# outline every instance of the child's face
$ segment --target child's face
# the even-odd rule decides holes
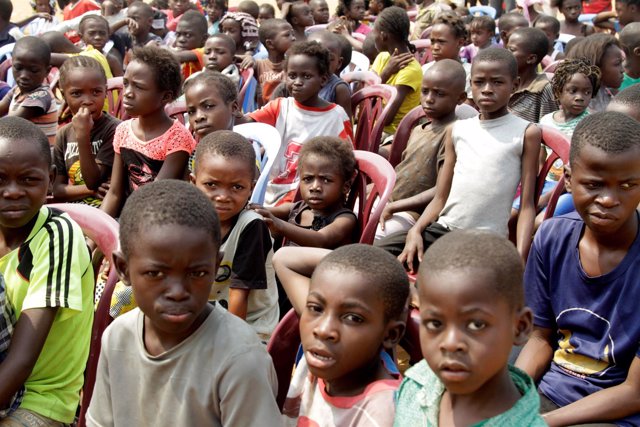
[[[259,10],[259,15],[258,20],[260,23],[267,20],[272,19],[276,18],[275,17],[270,8],[265,8],[261,7]]]
[[[623,51],[616,46],[612,45],[607,48],[601,62],[601,83],[603,86],[616,89],[620,87],[624,76],[624,70],[623,66],[624,62],[624,58]]]
[[[88,109],[94,121],[100,118],[106,95],[106,82],[104,76],[94,69],[82,68],[71,68],[67,74],[64,85],[61,88],[67,104],[74,115],[83,107]]]
[[[43,61],[39,56],[25,49],[16,49],[12,59],[12,68],[15,81],[17,85],[23,93],[30,92],[41,86],[44,80],[47,76],[51,67]]]
[[[48,192],[52,189],[51,185],[55,176],[54,170],[47,165],[42,153],[35,143],[26,141],[0,138],[0,230],[4,235],[6,229],[10,229],[14,232],[24,228],[26,238],[29,231],[33,225],[31,221],[37,214],[41,206],[45,204]]]
[[[128,64],[123,77],[123,106],[127,114],[131,117],[138,117],[147,115],[164,107],[170,100],[170,95],[167,91],[162,92],[158,88],[155,71],[148,65],[139,61],[134,60]]]
[[[571,22],[577,22],[579,16],[582,12],[582,4],[580,0],[563,0],[562,6],[559,11],[564,15],[566,21]]]
[[[144,315],[144,340],[147,351],[152,351],[149,344],[168,348],[174,347],[195,332],[204,321],[211,310],[208,300],[211,286],[215,279],[219,258],[218,247],[212,240],[210,234],[196,228],[182,225],[171,224],[146,226],[132,239],[129,255],[126,259],[121,253],[114,253],[114,263],[123,281],[132,286],[135,300]]]
[[[220,24],[220,32],[229,36],[234,40],[238,49],[242,48],[243,39],[241,33],[241,24],[233,19],[224,19]]]
[[[442,59],[451,59],[456,60],[459,56],[459,52],[465,39],[460,38],[456,38],[453,29],[446,24],[437,24],[433,26],[430,36],[432,54],[435,61]]]
[[[363,19],[366,11],[365,4],[364,0],[353,0],[348,10],[348,18],[359,21]]]
[[[553,52],[553,47],[555,43],[559,36],[559,33],[556,33],[554,29],[550,23],[543,22],[545,23],[538,23],[534,26],[544,32],[549,42],[549,52]]]
[[[343,207],[346,196],[349,192],[350,184],[342,175],[336,162],[329,158],[312,153],[306,156],[299,166],[300,184],[301,197],[314,212],[318,212],[330,214],[339,208]]]
[[[471,75],[471,86],[473,99],[480,111],[484,115],[499,117],[506,110],[511,95],[515,89],[517,80],[512,78],[507,64],[496,61],[482,61],[473,63]]]
[[[206,6],[206,11],[209,22],[213,23],[217,21],[221,18],[223,13],[223,9],[219,8],[215,3],[211,2]]]
[[[639,7],[635,5],[624,2],[615,2],[615,8],[620,25],[626,25],[634,21],[635,15],[637,14]]]
[[[134,37],[140,35],[148,34],[153,20],[153,16],[147,16],[141,7],[136,6],[135,4],[127,9],[127,17],[136,23],[136,25],[129,25],[128,28],[130,34]]]
[[[532,326],[531,312],[527,309],[516,310],[504,296],[499,295],[491,283],[493,274],[478,268],[460,271],[420,272],[418,288],[420,303],[420,340],[422,353],[430,367],[452,395],[484,395],[492,393],[501,376],[508,376],[507,363],[513,344],[524,344]]]
[[[235,113],[238,111],[238,105],[236,100],[230,103],[225,102],[215,87],[211,87],[201,83],[198,83],[188,86],[185,95],[187,109],[187,113],[189,118],[190,127],[200,139],[212,132],[219,130],[231,130],[233,126]]]
[[[327,2],[324,0],[312,0],[309,4],[311,8],[315,24],[325,24],[329,22],[330,16],[329,8]]]
[[[287,73],[287,88],[292,97],[301,104],[305,105],[305,103],[314,101],[317,97],[320,90],[327,80],[327,75],[320,75],[318,68],[317,59],[306,55],[299,54],[289,57],[286,73]]]
[[[81,32],[82,41],[87,45],[92,45],[97,50],[102,51],[109,39],[109,29],[104,21],[95,19],[90,19],[84,23],[80,30]]]
[[[593,88],[591,83],[587,77],[581,73],[577,73],[572,76],[565,84],[559,97],[558,100],[566,116],[571,117],[576,117],[583,113],[588,106],[593,95]]]
[[[474,46],[479,47],[483,47],[487,46],[491,44],[492,37],[495,35],[485,28],[473,28],[470,32],[470,39]]]
[[[292,6],[292,20],[297,26],[302,27],[306,27],[314,25],[314,20],[313,15],[311,9],[308,4],[304,3],[297,3]]]
[[[203,47],[204,44],[207,37],[207,34],[200,31],[188,22],[180,20],[177,25],[175,33],[176,37],[175,46],[182,50],[191,50]]]
[[[35,3],[35,11],[38,13],[47,13],[51,14],[52,10],[48,0],[36,0]]]
[[[353,271],[333,268],[329,266],[319,268],[312,277],[306,305],[301,314],[300,321],[300,335],[305,357],[311,373],[325,381],[327,386],[327,391],[333,395],[338,395],[362,388],[372,380],[371,371],[375,372],[380,366],[380,350],[384,347],[390,347],[391,322],[384,321],[384,302],[372,285],[360,274]]]
[[[293,29],[291,25],[287,23],[283,23],[275,34],[272,39],[267,39],[267,48],[272,49],[278,53],[284,55],[286,52],[296,40],[295,35]]]
[[[526,38],[517,33],[511,36],[508,41],[506,47],[514,56],[518,65],[519,75],[521,70],[525,70],[531,67],[536,67],[537,59],[536,55],[530,52]]]
[[[207,39],[205,43],[204,48],[204,54],[203,56],[205,69],[206,68],[213,71],[221,71],[233,63],[234,55],[229,48],[228,44],[223,40],[216,37]]]
[[[589,144],[585,144],[581,149],[576,160],[565,171],[565,177],[572,195],[576,209],[590,231],[595,235],[612,236],[617,232],[634,229],[636,217],[635,211],[640,203],[640,149],[636,148],[622,153],[607,153],[600,149]]]
[[[183,14],[183,13],[190,8],[189,0],[168,0],[168,4],[169,8],[173,11],[174,18]]]
[[[443,72],[428,70],[422,80],[421,95],[421,105],[428,118],[435,120],[441,119],[455,112],[456,106],[466,100],[466,94],[463,87],[461,91],[456,91],[452,79]]]
[[[246,207],[253,190],[254,182],[255,166],[248,165],[246,160],[235,158],[228,158],[215,154],[208,154],[199,160],[196,169],[195,175],[192,175],[192,182],[212,201],[220,220],[221,226],[228,224]]]

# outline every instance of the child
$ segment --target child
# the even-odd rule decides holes
[[[310,0],[309,5],[311,9],[315,25],[324,24],[328,24],[330,18],[329,7],[326,0]]]
[[[139,307],[117,318],[103,336],[95,388],[87,416],[87,426],[165,425],[180,426],[248,426],[258,420],[265,425],[278,425],[281,416],[275,401],[277,381],[271,360],[253,330],[245,322],[230,314],[219,304],[210,304],[208,300],[221,258],[220,250],[221,240],[219,220],[211,202],[194,186],[175,180],[166,180],[153,183],[135,192],[127,202],[120,218],[120,251],[114,254],[114,263],[123,281],[131,286]]]
[[[561,22],[560,33],[572,35],[578,37],[585,37],[594,33],[593,26],[580,22],[578,18],[582,13],[582,4],[581,0],[551,0],[551,6],[559,9],[560,13],[564,16],[564,20]]]
[[[601,85],[600,89],[591,100],[589,107],[589,112],[595,112],[604,111],[622,82],[624,74],[624,54],[620,42],[613,36],[606,34],[593,34],[577,43],[567,54],[567,59],[583,58],[588,60],[591,64],[597,66],[601,71]]]
[[[25,391],[20,407],[0,423],[4,425],[59,425],[73,423],[76,414],[89,348],[93,317],[94,276],[89,254],[81,228],[61,211],[44,206],[56,171],[51,162],[51,151],[46,137],[34,124],[19,117],[0,118],[0,197],[0,231],[2,235],[0,273],[4,276],[7,297],[17,318],[8,355],[0,365],[0,408],[5,408],[12,396],[24,385]]]
[[[639,84],[640,82],[640,22],[634,22],[626,25],[620,33],[619,38],[624,50],[626,58],[624,64],[624,75],[622,83],[619,88],[619,90],[623,90],[632,85]]]
[[[93,11],[100,11],[100,5],[92,0],[72,0],[62,9],[63,21],[69,21],[84,15],[88,12]],[[65,34],[71,42],[76,43],[81,40],[77,31],[71,30]]]
[[[421,213],[434,196],[437,176],[444,161],[444,140],[448,126],[456,120],[455,107],[467,100],[465,89],[466,75],[461,63],[450,59],[442,59],[426,71],[422,80],[421,97],[421,104],[428,121],[415,127],[412,131],[402,156],[402,160],[396,167],[396,182],[389,202],[385,207],[380,219],[380,226],[376,232],[377,239],[396,232],[409,230],[415,223]]]
[[[366,8],[364,0],[339,0],[336,10],[336,15],[339,17],[344,17],[346,20],[350,29],[349,33],[353,32],[366,35],[373,29],[362,22],[365,16]]]
[[[509,102],[509,109],[511,113],[523,119],[537,124],[542,117],[558,109],[551,84],[545,73],[537,73],[539,65],[548,52],[548,41],[546,36],[539,28],[528,28],[519,28],[511,34],[506,47],[515,57],[518,65],[518,80],[517,90],[513,93]]]
[[[260,215],[246,208],[257,178],[255,152],[250,142],[240,135],[231,131],[215,131],[201,140],[196,151],[194,169],[191,180],[211,201],[217,212],[220,223],[222,243],[220,247],[221,257],[219,270],[209,299],[218,301],[233,314],[248,322],[254,329],[263,342],[267,342],[279,319],[278,302],[278,294],[271,259],[273,254],[271,239],[268,228]]]
[[[621,1],[616,1],[615,5],[616,15],[618,19],[620,25],[625,27],[631,23],[636,22],[640,22],[640,3],[636,0],[619,0]]]
[[[445,159],[436,181],[436,194],[416,223],[407,233],[395,233],[374,243],[399,256],[400,261],[405,262],[411,271],[417,271],[416,260],[422,261],[424,250],[438,238],[451,230],[476,228],[491,230],[506,236],[508,219],[518,184],[522,187],[522,203],[518,219],[516,240],[519,253],[525,259],[528,252],[535,213],[533,201],[538,159],[540,151],[540,130],[534,125],[508,112],[508,104],[510,95],[517,85],[517,64],[512,54],[505,49],[489,48],[479,52],[472,65],[472,88],[474,101],[480,110],[480,117],[456,121],[445,136]]]
[[[588,115],[577,127],[573,135],[570,153],[570,167],[565,167],[565,179],[572,193],[577,213],[554,218],[543,222],[535,237],[525,272],[526,301],[534,313],[534,332],[517,359],[516,365],[532,376],[539,385],[542,412],[546,412],[545,421],[552,426],[609,422],[618,425],[640,425],[637,382],[640,363],[638,348],[640,340],[640,324],[633,319],[636,314],[634,303],[640,296],[638,284],[640,251],[639,218],[636,208],[640,203],[640,186],[636,185],[640,168],[640,123],[620,113],[605,112]]]
[[[544,32],[548,41],[548,48],[547,53],[541,62],[541,67],[544,69],[553,62],[564,58],[563,48],[561,43],[557,43],[560,31],[560,22],[554,17],[547,15],[540,15],[534,23],[534,28],[537,28]]]
[[[391,425],[394,415],[394,394],[401,380],[383,362],[381,354],[392,349],[403,336],[409,287],[406,275],[397,261],[390,255],[373,246],[357,244],[337,249],[322,259],[310,280],[289,270],[281,276],[284,283],[295,281],[298,286],[309,290],[301,305],[300,334],[304,355],[296,369],[282,410],[288,425],[308,425],[345,426]],[[283,251],[295,260],[295,253]]]
[[[564,133],[570,140],[576,127],[588,114],[587,108],[593,95],[598,92],[600,85],[600,71],[597,66],[590,65],[588,61],[580,59],[564,60],[556,69],[552,82],[553,93],[560,105],[560,110],[546,115],[541,118],[540,123],[557,129]]]
[[[0,0],[0,47],[12,44],[16,42],[15,34],[20,32],[16,25],[10,22],[13,10],[13,5],[11,0]]]
[[[178,51],[177,56],[182,64],[182,75],[185,80],[195,72],[201,71],[204,65],[203,51],[203,47],[208,36],[206,18],[200,13],[194,10],[189,10],[183,14],[176,28],[176,39],[175,46]]]
[[[263,216],[273,236],[280,236],[288,240],[288,244],[311,247],[334,248],[357,241],[356,215],[352,211],[344,206],[356,172],[356,162],[352,147],[339,138],[321,136],[308,140],[300,150],[298,160],[300,181],[299,190],[302,200],[294,203],[285,203],[270,209],[255,207],[256,211]]]
[[[238,56],[252,56],[256,51],[258,44],[258,28],[256,20],[249,14],[241,12],[227,12],[222,18],[220,22],[220,32],[229,36],[236,42],[236,51]]]
[[[189,10],[196,6],[191,4],[190,0],[168,0],[168,9],[164,9],[162,12],[167,16],[166,28],[170,31],[176,31],[178,23],[182,18],[184,13]]]
[[[268,59],[257,60],[255,64],[255,71],[261,90],[261,105],[266,104],[271,98],[273,92],[277,86],[284,78],[284,61],[286,52],[296,40],[292,26],[286,21],[282,19],[275,19],[262,22],[259,32],[260,42],[264,45],[268,52]]]
[[[460,58],[470,64],[478,51],[489,47],[493,44],[495,35],[495,22],[491,17],[484,15],[480,16],[475,16],[471,22],[469,31],[472,44],[464,47],[460,54]]]
[[[607,111],[616,111],[626,115],[640,122],[640,85],[633,85],[618,93],[612,100],[607,107]]]
[[[522,15],[518,13],[514,12],[503,14],[498,21],[498,26],[500,38],[503,47],[506,47],[508,42],[509,38],[514,31],[519,28],[524,28],[529,26],[527,19]]]
[[[241,83],[241,78],[239,70],[234,61],[236,50],[235,42],[228,36],[224,34],[217,34],[208,38],[204,45],[203,60],[205,68],[210,71],[216,71],[226,76],[233,81],[236,87],[240,88]]]
[[[305,142],[316,136],[335,136],[349,142],[353,140],[352,126],[349,118],[339,105],[328,103],[317,96],[321,88],[327,81],[329,70],[329,55],[328,50],[314,42],[298,42],[291,47],[285,62],[285,66],[288,90],[292,97],[275,99],[261,109],[251,113],[246,117],[250,120],[265,123],[275,127],[283,137],[279,156],[273,166],[265,198],[265,205],[270,206],[292,200],[299,181],[297,174],[298,153]]]
[[[227,5],[225,0],[209,0],[205,10],[206,10],[207,19],[209,24],[208,31],[208,35],[214,35],[220,33],[220,21],[222,17],[227,11]]]
[[[452,232],[436,242],[426,253],[418,275],[418,290],[420,302],[420,345],[425,359],[408,370],[398,392],[394,426],[440,425],[547,426],[539,414],[539,401],[533,381],[523,371],[507,365],[512,345],[521,345],[526,341],[532,326],[532,311],[524,306],[522,281],[523,273],[522,261],[511,242],[496,234],[477,230],[460,230]]]
[[[423,0],[420,4],[411,36],[410,40],[416,40],[422,38],[422,34],[430,27],[432,26],[435,18],[443,11],[452,11],[451,7],[449,3],[432,0]]]
[[[154,13],[152,7],[142,1],[135,1],[128,6],[127,11],[127,21],[128,31],[123,35],[124,39],[124,43],[127,50],[131,50],[138,47],[143,47],[151,41],[156,41],[161,42],[160,38],[151,32]]]
[[[123,71],[122,65],[123,61],[116,49],[104,50],[109,38],[110,31],[109,24],[106,19],[99,15],[86,15],[80,21],[78,33],[84,46],[79,47],[84,47],[91,46],[104,55],[109,65],[110,70],[113,76],[123,76]]]
[[[292,3],[286,3],[283,9],[283,15],[286,21],[292,26],[295,39],[299,41],[306,40],[306,36],[305,29],[310,26],[314,25],[314,21],[311,9],[308,4],[303,1],[297,1]]]
[[[116,129],[113,145],[115,154],[109,190],[102,204],[101,209],[116,218],[126,198],[135,190],[157,179],[178,179],[183,178],[189,157],[196,145],[190,133],[179,122],[168,117],[164,107],[179,95],[181,83],[180,66],[173,54],[165,49],[149,46],[135,50],[124,77],[123,102],[126,113],[133,118],[122,123]]]
[[[183,89],[185,96],[190,128],[198,140],[202,140],[207,134],[221,130],[232,130],[234,125],[235,117],[239,110],[237,98],[237,87],[228,77],[216,72],[211,72],[207,70],[191,78],[184,83]]]
[[[238,11],[241,12],[246,13],[250,15],[256,20],[258,19],[259,15],[259,6],[255,1],[251,0],[242,0],[238,5]]]
[[[275,18],[275,9],[271,4],[267,3],[264,3],[260,5],[258,21],[259,25],[262,25],[263,22]]]
[[[31,2],[34,14],[30,17],[16,25],[21,27],[22,32],[27,35],[37,36],[45,32],[54,30],[59,23],[59,21],[56,16],[56,4],[55,0],[36,0]]]
[[[106,77],[100,64],[92,58],[77,55],[65,61],[60,70],[59,86],[73,117],[72,122],[62,127],[57,133],[54,154],[54,162],[57,172],[53,188],[54,198],[58,201],[68,202],[77,201],[94,206],[99,207],[104,196],[101,187],[109,180],[114,159],[113,144],[114,133],[120,121],[101,111],[106,94]]]
[[[394,86],[397,91],[397,98],[387,107],[389,111],[385,124],[384,132],[388,134],[384,138],[394,134],[401,119],[412,109],[421,103],[419,90],[422,79],[422,72],[419,64],[413,56],[414,47],[408,41],[410,26],[410,22],[406,11],[396,6],[384,9],[376,19],[373,31],[376,47],[380,52],[371,66],[371,70],[380,76],[382,83]]]
[[[8,115],[22,117],[35,123],[46,135],[51,145],[55,142],[58,114],[58,106],[53,94],[45,81],[51,67],[49,63],[51,54],[48,45],[39,38],[32,36],[26,36],[15,43],[12,56],[12,68],[16,86],[6,94],[0,103],[0,116]]]
[[[7,356],[16,320],[13,309],[7,299],[6,294],[6,285],[2,276],[0,274],[0,364],[4,361]],[[9,414],[17,409],[21,403],[24,392],[24,386],[12,396],[5,407],[0,406],[0,420],[6,418]]]

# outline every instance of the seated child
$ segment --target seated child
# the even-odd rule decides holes
[[[104,333],[94,392],[87,414],[87,426],[165,425],[170,426],[250,426],[258,420],[265,425],[279,425],[281,417],[275,399],[277,380],[271,359],[251,327],[225,310],[221,304],[207,302],[220,262],[221,235],[218,217],[211,203],[202,192],[193,186],[177,180],[165,180],[153,183],[135,192],[127,201],[120,218],[120,251],[114,253],[114,263],[123,281],[131,286],[139,307],[115,320]]]
[[[258,28],[256,20],[249,14],[241,12],[228,12],[221,18],[220,25],[220,32],[228,35],[236,42],[236,55],[240,57],[255,55],[258,44]]]
[[[252,16],[256,21],[259,16],[259,5],[255,1],[251,0],[243,0],[239,2],[237,10],[248,14]]]
[[[490,47],[494,42],[496,25],[494,20],[490,16],[483,15],[479,16],[475,16],[471,22],[469,31],[472,44],[464,47],[460,53],[460,58],[464,61],[470,64],[478,51]]]
[[[210,0],[207,5],[205,9],[208,22],[208,34],[212,35],[220,33],[220,21],[222,17],[227,11],[227,5],[225,0]]]
[[[175,47],[177,50],[176,55],[182,64],[182,73],[183,79],[187,79],[191,75],[196,72],[201,71],[204,65],[203,51],[203,47],[208,36],[206,19],[202,14],[195,10],[189,10],[182,15],[176,29],[176,36]]]
[[[216,71],[226,76],[240,89],[242,83],[240,73],[234,61],[235,54],[236,50],[235,43],[232,38],[224,34],[216,34],[208,38],[204,45],[203,59],[204,61],[204,68],[211,71]]]
[[[548,41],[548,47],[547,54],[541,62],[541,67],[544,69],[553,62],[564,58],[563,47],[561,43],[557,43],[560,31],[560,22],[555,17],[543,14],[539,16],[534,23],[534,28],[537,28],[544,32]]]
[[[81,39],[79,46],[83,49],[90,45],[105,56],[111,72],[115,76],[123,76],[123,59],[115,48],[107,50],[104,48],[109,40],[110,30],[108,21],[103,16],[91,14],[83,17],[79,24],[79,28],[78,32]]]
[[[31,2],[33,10],[33,15],[20,22],[15,24],[19,26],[24,35],[28,35],[37,36],[45,32],[55,30],[55,27],[60,23],[56,15],[56,2],[53,0],[36,0]]]
[[[261,105],[268,103],[274,90],[280,82],[284,80],[285,75],[284,71],[285,55],[287,51],[296,40],[293,30],[290,24],[282,19],[274,19],[263,22],[260,27],[259,32],[260,42],[264,45],[268,52],[268,58],[257,60],[255,64],[255,74],[261,89]]]
[[[615,10],[619,25],[625,27],[634,22],[640,22],[640,5],[637,0],[621,0],[615,3]],[[615,30],[619,32],[619,28]]]
[[[72,122],[60,128],[57,134],[54,152],[54,162],[57,172],[53,187],[53,194],[56,201],[69,202],[79,202],[99,207],[105,194],[103,185],[107,182],[110,176],[114,158],[113,143],[114,134],[120,120],[102,112],[106,91],[106,77],[100,64],[92,58],[81,56],[74,56],[64,62],[60,70],[59,86],[73,117]]]
[[[500,39],[502,46],[506,48],[509,39],[512,33],[516,30],[520,28],[525,28],[529,26],[527,19],[521,14],[516,12],[511,12],[501,15],[498,21],[498,28]]]
[[[592,25],[588,25],[579,21],[579,17],[582,13],[582,4],[581,0],[551,0],[550,5],[553,7],[558,8],[564,18],[561,23],[560,29],[560,33],[572,35],[578,37],[585,37],[594,33],[594,29]]]
[[[0,274],[0,365],[7,356],[16,320],[13,309],[7,299],[6,292],[6,285],[2,276]],[[24,386],[12,396],[6,405],[0,405],[0,420],[6,418],[9,414],[17,409],[21,403],[24,392]]]
[[[81,229],[65,212],[44,206],[56,171],[52,165],[50,147],[46,137],[34,124],[19,117],[0,118],[0,204],[0,226],[2,237],[0,248],[0,273],[4,276],[7,298],[17,318],[7,357],[0,364],[0,408],[5,408],[14,394],[24,385],[25,392],[19,408],[1,421],[1,425],[65,425],[74,422],[84,377],[85,364],[88,356],[92,326],[94,278],[89,252]]]
[[[551,84],[545,73],[538,73],[539,64],[546,55],[548,50],[548,40],[542,29],[530,28],[518,28],[511,35],[505,47],[515,56],[518,66],[518,84],[509,102],[509,109],[511,113],[529,122],[538,123],[542,117],[559,109],[558,108]]]
[[[422,82],[421,95],[421,104],[428,121],[415,127],[410,135],[400,163],[395,167],[396,181],[390,200],[384,208],[376,235],[377,239],[396,232],[409,230],[435,194],[436,179],[444,161],[444,140],[448,126],[456,120],[456,106],[466,101],[467,96],[465,92],[466,74],[461,64],[451,59],[441,59],[425,72]]]
[[[336,15],[346,20],[347,25],[349,28],[349,33],[355,32],[366,35],[373,30],[372,28],[362,22],[365,16],[366,10],[366,6],[364,0],[339,0],[336,10]]]
[[[310,26],[314,25],[313,15],[311,9],[307,3],[303,1],[297,1],[290,3],[285,3],[285,7],[283,7],[283,17],[291,26],[293,30],[295,39],[298,41],[302,41],[307,39],[305,29]]]
[[[302,200],[294,203],[284,203],[272,208],[252,207],[263,217],[274,237],[279,236],[287,240],[287,244],[292,245],[312,247],[320,247],[332,249],[358,240],[357,220],[353,211],[344,206],[356,173],[356,161],[350,144],[338,138],[321,136],[307,140],[298,153],[298,172],[300,179],[299,190]]]
[[[280,133],[282,137],[281,155],[273,165],[265,199],[265,205],[269,206],[293,200],[299,181],[297,172],[298,154],[304,143],[315,136],[329,136],[338,137],[350,143],[353,139],[352,127],[349,117],[339,105],[326,102],[317,95],[328,78],[329,68],[329,51],[315,42],[297,42],[290,48],[285,63],[288,90],[292,97],[275,99],[261,109],[244,116],[250,120],[265,123],[275,127]]]
[[[100,11],[101,8],[99,4],[93,0],[70,0],[62,10],[63,17],[63,21],[73,20],[82,16],[91,11]],[[80,37],[76,30],[71,30],[66,33],[67,38],[74,43],[80,41]]]
[[[129,30],[122,35],[126,50],[131,50],[138,47],[145,47],[149,42],[154,41],[161,43],[162,39],[151,32],[154,14],[153,8],[142,1],[136,1],[128,5],[127,12],[127,18],[125,22]]]
[[[619,34],[619,38],[625,52],[624,71],[624,75],[622,83],[619,88],[619,90],[623,90],[632,85],[640,84],[640,22],[634,22],[626,25]],[[639,8],[640,6],[635,6]]]
[[[324,24],[328,24],[330,17],[329,7],[326,0],[310,0],[309,5],[311,9],[315,25]]]
[[[640,406],[637,401],[640,370],[640,324],[633,318],[637,317],[635,303],[640,296],[638,282],[640,253],[639,214],[636,209],[640,203],[640,139],[640,123],[620,113],[606,112],[588,115],[575,129],[570,150],[570,167],[565,167],[565,178],[572,193],[577,213],[545,220],[536,234],[525,272],[526,301],[534,313],[534,332],[517,359],[516,365],[532,376],[539,385],[542,411],[548,424],[552,426],[609,422],[613,425],[640,425]]]
[[[509,51],[499,48],[488,48],[479,52],[473,62],[471,81],[474,101],[480,110],[480,116],[455,122],[447,131],[445,138],[445,160],[436,180],[436,194],[416,223],[408,232],[395,233],[373,243],[400,257],[400,261],[406,262],[410,271],[417,271],[416,262],[422,260],[424,250],[437,239],[447,232],[458,229],[487,229],[506,236],[508,220],[518,184],[521,183],[521,207],[518,219],[516,240],[519,253],[526,259],[531,238],[535,209],[533,202],[538,159],[540,151],[540,129],[509,113],[507,107],[510,95],[517,84],[517,62]]]
[[[158,47],[149,46],[135,50],[124,76],[123,105],[127,114],[133,118],[119,124],[114,135],[113,148],[115,153],[109,190],[100,208],[113,217],[117,217],[127,197],[135,190],[157,179],[183,179],[185,173],[189,157],[195,148],[196,143],[188,130],[177,120],[173,120],[165,113],[165,106],[177,97],[181,88],[180,64],[170,51]]]
[[[167,16],[166,28],[170,31],[177,31],[177,26],[180,21],[183,17],[184,13],[192,9],[196,9],[196,6],[189,0],[168,0],[168,9],[163,9],[162,12]]]
[[[355,244],[339,248],[323,258],[309,279],[290,270],[280,276],[283,282],[295,281],[299,288],[308,289],[300,314],[300,334],[304,355],[295,370],[283,409],[286,425],[367,426],[374,425],[390,426],[395,413],[394,394],[401,380],[383,362],[381,352],[389,351],[396,345],[404,333],[409,285],[403,269],[394,257],[370,245]],[[290,260],[296,260],[295,254],[283,250]]]
[[[532,314],[530,309],[524,306],[522,262],[511,242],[494,233],[476,230],[453,231],[433,244],[426,253],[418,274],[418,291],[420,303],[420,345],[425,359],[407,370],[397,395],[395,427],[414,426],[477,426],[481,425],[504,426],[547,426],[539,414],[539,401],[534,382],[521,370],[508,365],[512,345],[523,345],[532,329]]]
[[[235,117],[239,110],[236,85],[226,76],[216,72],[212,72],[208,70],[193,76],[184,83],[183,89],[185,97],[190,129],[198,140],[202,140],[206,135],[219,130],[232,130],[234,125]]]
[[[7,93],[0,103],[0,116],[15,116],[24,118],[36,124],[46,135],[51,145],[55,142],[58,114],[58,106],[54,96],[45,80],[50,70],[50,50],[47,44],[36,36],[26,36],[16,42],[12,55],[12,68],[16,86]]]
[[[275,9],[271,4],[267,3],[264,3],[260,5],[259,11],[258,24],[261,25],[265,21],[276,18],[275,17]]]
[[[618,93],[612,100],[607,107],[607,111],[614,111],[622,113],[640,122],[640,85],[633,85]]]

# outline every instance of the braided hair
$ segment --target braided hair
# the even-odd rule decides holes
[[[404,41],[407,45],[411,53],[415,53],[416,50],[414,45],[409,42],[410,22],[406,10],[396,6],[391,6],[383,10],[377,18],[375,24],[376,30],[383,31],[393,37],[397,40]]]
[[[595,96],[600,87],[601,70],[597,66],[589,64],[591,63],[585,59],[578,58],[576,59],[568,59],[559,64],[555,71],[552,81],[552,87],[554,95],[558,100],[565,85],[575,74],[583,74],[590,82],[592,86],[592,94]]]

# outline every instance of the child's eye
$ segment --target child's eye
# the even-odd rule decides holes
[[[208,103],[204,105],[204,109],[207,110],[209,110],[215,108],[215,104],[212,104]]]
[[[160,271],[155,270],[151,270],[143,273],[143,275],[149,277],[147,278],[158,279],[162,277],[163,277],[163,273]]]
[[[468,327],[470,330],[474,331],[478,331],[483,329],[486,327],[486,323],[483,321],[477,320],[473,320],[469,322]]]
[[[306,306],[306,307],[309,312],[316,313],[321,313],[322,311],[321,305],[320,307],[319,305],[312,303],[308,303]]]
[[[205,277],[208,273],[207,271],[195,271],[191,273],[191,276],[195,278],[201,278]]]
[[[632,183],[626,182],[628,183],[625,183],[621,184],[621,188],[625,189],[626,190],[634,188],[638,184]]]
[[[313,178],[311,177],[306,176],[302,178],[302,181],[306,183],[308,183],[312,182]]]
[[[427,330],[431,331],[435,331],[439,329],[442,325],[442,324],[440,321],[436,320],[426,320],[424,323],[425,326]]]
[[[352,313],[344,316],[344,319],[348,321],[349,322],[351,322],[359,324],[364,322],[364,319],[360,316]]]
[[[239,191],[243,190],[245,187],[241,185],[234,185],[233,188],[234,190]]]

